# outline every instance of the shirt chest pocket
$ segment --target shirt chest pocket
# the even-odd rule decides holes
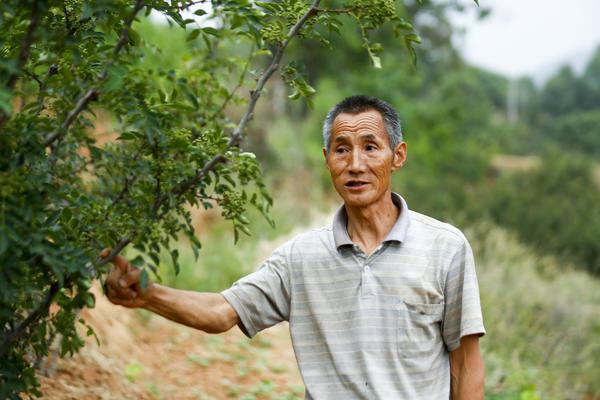
[[[398,300],[397,305],[398,318],[397,335],[397,342],[399,355],[403,358],[427,358],[438,354],[443,347],[443,343],[441,335],[441,326],[444,310],[444,304],[409,303],[402,300]]]

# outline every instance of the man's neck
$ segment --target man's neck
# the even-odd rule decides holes
[[[397,220],[400,214],[400,210],[393,202],[391,196],[391,191],[379,201],[365,208],[359,208],[345,207],[348,219],[347,226],[347,231],[352,241],[360,247],[366,254],[370,254],[381,244],[393,227]]]

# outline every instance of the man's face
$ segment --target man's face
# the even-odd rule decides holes
[[[363,208],[375,204],[390,193],[391,176],[392,172],[402,167],[406,158],[406,144],[403,142],[397,145],[395,149],[391,149],[390,143],[381,114],[374,109],[356,114],[341,113],[334,119],[331,135],[329,152],[323,149],[327,166],[330,172],[335,189],[343,199],[346,206]]]

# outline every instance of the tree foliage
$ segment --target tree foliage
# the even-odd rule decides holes
[[[160,252],[169,251],[176,271],[179,267],[177,252],[168,245],[182,234],[187,236],[196,254],[201,245],[194,233],[188,206],[220,207],[223,218],[232,221],[235,235],[249,232],[245,210],[255,206],[268,220],[271,200],[262,181],[260,167],[254,155],[243,150],[244,131],[269,78],[279,69],[291,90],[290,98],[310,98],[314,91],[293,60],[284,60],[284,52],[292,40],[316,40],[328,46],[328,36],[341,30],[344,15],[357,23],[365,51],[377,68],[382,47],[370,41],[371,32],[389,23],[396,27],[414,61],[413,44],[420,42],[410,23],[399,16],[393,0],[362,0],[321,6],[320,1],[287,0],[268,2],[241,0],[192,1],[188,0],[92,0],[7,0],[0,5],[0,180],[0,398],[17,398],[19,392],[39,395],[34,363],[46,355],[53,338],[60,335],[60,355],[72,354],[84,344],[77,333],[78,309],[95,305],[90,283],[105,272],[105,265],[130,243],[141,254],[132,262],[143,270],[143,281],[156,270]],[[167,15],[171,24],[186,32],[191,49],[180,69],[157,68],[144,61],[162,55],[162,50],[137,32],[135,22],[154,11]],[[95,124],[107,115],[115,119],[114,128],[117,139],[101,144],[95,134]],[[225,113],[233,105],[245,108],[240,119],[235,123]],[[105,246],[114,249],[106,259],[96,257]],[[201,20],[186,18],[191,11]]]

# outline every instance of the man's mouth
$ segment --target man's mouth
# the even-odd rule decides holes
[[[360,188],[365,186],[366,184],[367,186],[367,182],[358,180],[350,180],[345,183],[345,186],[349,188]]]

